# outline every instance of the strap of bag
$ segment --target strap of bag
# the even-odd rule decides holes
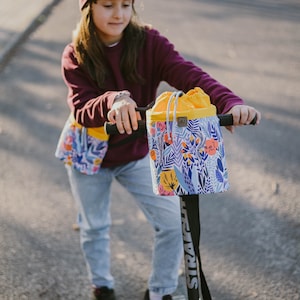
[[[173,115],[173,119],[172,136],[173,136],[175,120],[176,120],[176,114],[178,102],[179,96],[180,98],[183,94],[183,92],[181,91],[175,91],[177,92],[173,92],[169,98],[167,106],[166,114],[166,118],[167,134],[169,140],[171,139],[170,120],[170,110],[173,99],[175,100],[174,104]]]

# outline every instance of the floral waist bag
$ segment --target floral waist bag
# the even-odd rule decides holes
[[[66,122],[59,139],[55,154],[55,156],[61,160],[66,164],[71,166],[78,171],[84,174],[89,175],[96,174],[99,170],[104,157],[108,148],[108,142],[109,136],[105,132],[104,127],[90,128],[86,128],[75,121],[73,115],[71,115]]]
[[[164,195],[189,195],[214,193],[226,191],[229,187],[224,148],[223,139],[218,118],[216,114],[216,107],[210,103],[210,97],[197,87],[185,94],[182,92],[165,92],[158,97],[155,104],[151,109],[147,111],[147,128],[153,188],[155,194]]]

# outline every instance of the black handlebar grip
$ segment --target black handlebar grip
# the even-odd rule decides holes
[[[257,119],[257,113],[254,118],[251,122],[250,125],[256,125]]]
[[[232,126],[233,124],[233,115],[231,114],[221,114],[219,115],[218,116],[218,117],[220,121],[220,126]],[[254,118],[251,122],[250,125],[256,125],[257,120],[257,116],[256,114]]]
[[[113,123],[106,122],[104,126],[104,127],[106,134],[111,135],[119,134],[119,132],[117,128],[116,124],[111,124]],[[138,129],[133,132],[145,132],[146,130],[146,124],[144,120],[138,120]]]
[[[225,114],[221,115],[217,115],[220,121],[220,126],[229,126],[233,125],[233,115],[231,114]]]
[[[104,125],[104,129],[106,134],[108,135],[112,135],[120,133],[119,132],[116,126],[116,124],[114,124],[106,122]]]

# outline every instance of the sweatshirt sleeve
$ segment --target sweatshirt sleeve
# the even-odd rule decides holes
[[[65,49],[62,56],[62,72],[63,78],[68,88],[67,103],[77,122],[86,127],[101,127],[107,119],[106,116],[112,105],[115,97],[120,92],[112,91],[106,91],[106,92],[99,90],[95,83],[83,69],[79,66],[74,54],[73,46],[70,43]]]
[[[168,39],[160,35],[157,31],[153,30],[152,32],[153,36],[154,59],[159,67],[158,70],[159,77],[177,89],[186,92],[195,87],[199,87],[210,96],[211,103],[217,107],[218,113],[226,113],[234,106],[240,104],[244,104],[243,100],[232,92],[231,90],[224,86],[199,67],[189,61],[186,61],[175,49],[173,45],[168,40]]]

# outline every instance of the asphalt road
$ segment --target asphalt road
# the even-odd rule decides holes
[[[195,62],[262,112],[264,118],[259,126],[238,128],[234,136],[224,131],[231,188],[228,193],[201,197],[202,238],[201,247],[204,270],[214,299],[219,300],[283,300],[300,300],[300,294],[300,137],[300,87],[299,83],[300,67],[300,1],[253,0],[249,2],[234,0],[205,0],[167,1],[153,0],[149,2],[137,1],[137,9],[145,22],[150,23],[168,37],[185,57]],[[46,20],[19,49],[0,74],[0,300],[77,299],[88,299],[89,290],[84,263],[79,247],[78,234],[71,227],[75,220],[76,214],[64,168],[53,156],[59,134],[68,112],[65,100],[66,90],[60,75],[60,55],[78,19],[77,5],[71,0],[63,0]],[[112,214],[113,219],[112,234],[113,270],[117,282],[116,291],[120,300],[139,300],[146,289],[151,257],[152,232],[133,200],[119,185],[115,184],[113,193]],[[184,293],[183,277],[177,294]],[[169,87],[162,85],[159,92]]]

